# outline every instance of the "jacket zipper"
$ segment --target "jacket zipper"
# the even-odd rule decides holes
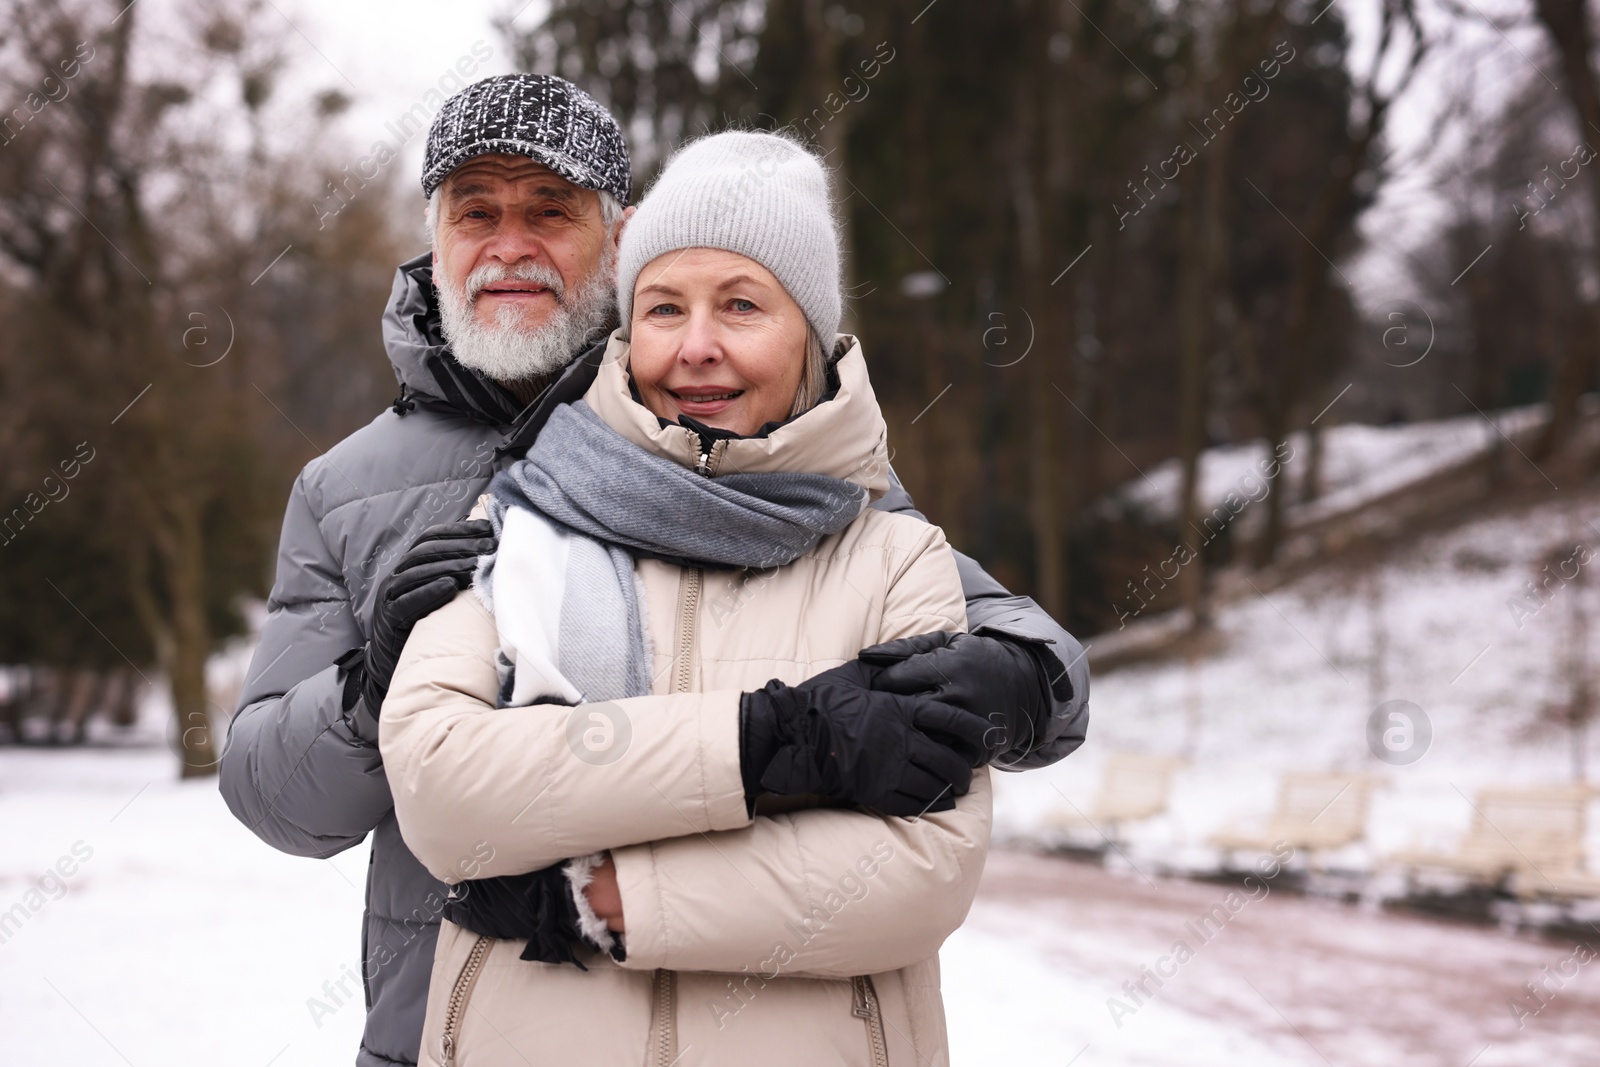
[[[652,1042],[655,1067],[670,1067],[677,1058],[675,1024],[675,972],[658,967],[653,976],[654,1018],[652,1024]],[[692,656],[695,640],[695,624],[704,573],[698,568],[687,572],[682,581],[678,624],[679,639],[672,692],[688,693],[692,674]]]
[[[684,576],[680,601],[678,658],[674,674],[673,693],[688,693],[692,675],[692,657],[695,641],[695,624],[703,580],[703,571],[694,568]],[[669,1067],[677,1059],[675,1024],[675,973],[666,969],[658,969],[653,973],[655,1016],[653,1023],[654,1064],[658,1067]]]
[[[703,586],[703,571],[697,567],[684,574],[681,588],[679,625],[679,640],[672,692],[677,693],[688,693],[692,678],[692,659],[696,635],[695,630],[696,616]]]
[[[441,1060],[443,1067],[449,1067],[454,1061],[457,1040],[469,997],[482,968],[483,961],[492,947],[493,939],[487,936],[480,936],[472,947],[452,990],[447,1009],[444,1028],[440,1041]]]
[[[688,571],[682,580],[678,626],[679,638],[672,693],[688,693],[692,677],[692,668],[698,606],[702,594],[704,575],[703,569],[696,568]],[[707,477],[713,476],[725,453],[726,441],[702,445],[695,471]]]
[[[853,994],[853,1015],[866,1020],[869,1041],[874,1067],[888,1067],[887,1047],[880,1004],[871,977],[863,975],[851,979]]]
[[[694,469],[696,473],[709,477],[714,475],[716,465],[720,462],[721,454],[725,447],[725,442],[706,440],[691,432],[691,450],[698,457]]]
[[[678,643],[672,693],[685,693],[690,690],[698,608],[702,593],[704,576],[703,570],[696,568],[688,571],[682,579],[678,621]],[[653,974],[653,999],[655,1015],[652,1026],[652,1043],[655,1067],[671,1067],[677,1058],[676,1037],[675,972],[659,967]],[[713,442],[708,445],[698,439],[696,472],[708,477],[713,476],[725,450],[725,442]]]
[[[658,968],[653,975],[653,999],[655,1011],[654,1028],[654,1067],[672,1067],[678,1057],[676,1046],[675,1005],[675,971]]]
[[[687,431],[690,435],[690,452],[698,458],[694,467],[695,472],[707,477],[714,476],[727,449],[727,441],[704,439],[692,431]]]

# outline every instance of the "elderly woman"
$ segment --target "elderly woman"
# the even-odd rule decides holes
[[[426,1064],[913,1064],[948,1060],[936,950],[966,916],[984,862],[991,820],[983,719],[929,699],[871,690],[872,645],[965,627],[964,600],[952,553],[938,527],[865,507],[887,488],[886,432],[859,343],[839,336],[839,254],[822,167],[807,151],[774,135],[730,132],[697,141],[674,158],[623,233],[617,273],[621,322],[596,381],[581,401],[558,410],[528,456],[495,479],[488,505],[500,546],[480,567],[476,587],[418,624],[401,659],[381,715],[381,746],[401,831],[418,858],[453,890],[444,910],[422,1041]]]

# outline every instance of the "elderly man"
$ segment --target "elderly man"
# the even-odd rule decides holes
[[[606,335],[614,326],[614,260],[631,184],[626,144],[614,118],[579,89],[560,78],[516,74],[479,81],[448,100],[430,130],[422,182],[433,252],[401,265],[382,328],[401,390],[392,408],[306,467],[293,487],[269,611],[222,762],[221,789],[236,816],[272,846],[293,854],[325,858],[373,836],[363,948],[368,1014],[359,1065],[416,1064],[433,948],[447,888],[427,873],[401,840],[378,747],[376,716],[411,625],[468,585],[478,555],[493,548],[487,523],[460,521],[496,471],[530,446],[553,407],[581,397],[595,375]],[[958,555],[972,633],[901,641],[875,654],[864,696],[893,692],[955,706],[993,721],[989,759],[1012,768],[1050,764],[1081,744],[1087,720],[1088,675],[1078,644],[1028,599],[1011,596],[970,560]],[[916,514],[893,476],[893,490],[877,507]],[[461,877],[470,879],[484,857],[462,856]],[[862,753],[863,764],[893,762],[888,754]]]

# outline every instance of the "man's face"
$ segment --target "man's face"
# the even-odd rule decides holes
[[[612,313],[616,234],[608,234],[597,193],[575,185],[525,156],[497,155],[474,157],[451,174],[441,187],[434,251],[435,277],[445,334],[459,360],[501,382],[549,374],[575,355],[590,333],[603,326]]]

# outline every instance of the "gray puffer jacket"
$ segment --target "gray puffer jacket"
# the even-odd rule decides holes
[[[363,948],[368,1017],[357,1065],[416,1064],[444,887],[423,868],[401,839],[375,737],[362,736],[341,711],[342,686],[334,660],[366,641],[377,587],[415,537],[430,526],[464,518],[495,472],[532,441],[553,406],[579,398],[593,381],[604,346],[578,357],[540,401],[524,412],[506,392],[450,359],[439,334],[429,255],[401,264],[383,322],[384,340],[402,390],[396,406],[306,466],[295,483],[286,513],[270,606],[221,763],[220,787],[232,812],[265,842],[290,854],[324,858],[354,846],[373,833]],[[1001,761],[1014,769],[1047,765],[1072,752],[1084,739],[1088,713],[1088,670],[1079,644],[1028,598],[1012,596],[971,560],[957,553],[970,629],[1048,640],[1068,672],[1070,695],[1059,701],[1045,736]],[[918,515],[891,471],[891,490],[875,507]]]

